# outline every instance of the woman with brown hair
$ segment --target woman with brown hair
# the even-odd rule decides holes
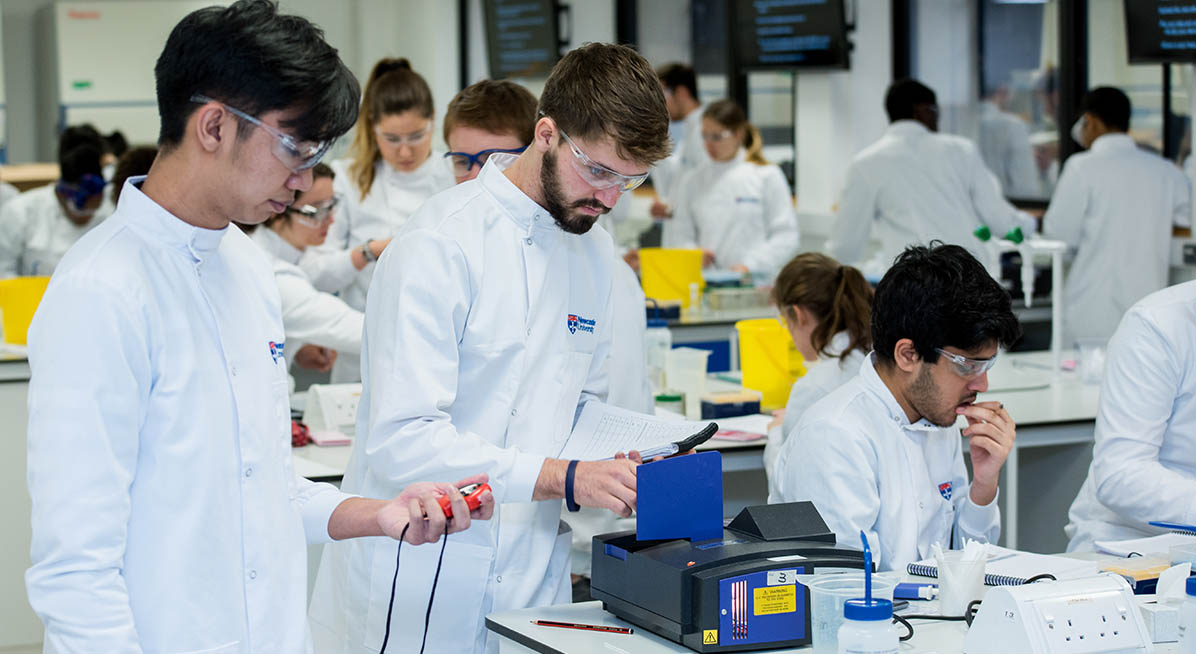
[[[772,291],[773,300],[780,312],[778,318],[787,329],[806,362],[808,372],[794,383],[784,413],[783,424],[770,430],[764,454],[764,465],[769,480],[770,496],[775,494],[775,466],[783,465],[782,445],[791,434],[806,409],[857,374],[872,345],[871,318],[872,288],[856,268],[843,265],[823,254],[810,252],[798,255],[781,269]]]
[[[362,312],[375,262],[394,234],[427,198],[455,184],[451,169],[442,156],[433,152],[434,112],[431,91],[423,77],[413,71],[408,60],[386,58],[376,63],[366,84],[349,157],[331,163],[336,175],[336,192],[344,198],[324,245],[310,249],[299,263],[320,291],[338,292],[347,304]],[[358,357],[342,356],[331,375],[334,383],[360,380]]]

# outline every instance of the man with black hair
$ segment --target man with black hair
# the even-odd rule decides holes
[[[1104,86],[1089,91],[1081,102],[1082,115],[1071,131],[1074,139],[1088,150],[1068,157],[1042,224],[1045,236],[1066,242],[1073,257],[1065,284],[1063,308],[1065,343],[1071,345],[1078,339],[1109,340],[1125,312],[1138,300],[1167,286],[1173,226],[1191,226],[1191,186],[1186,175],[1171,162],[1138,147],[1128,133],[1132,103],[1121,90]]]
[[[1001,530],[997,498],[999,473],[1015,441],[1015,422],[998,401],[976,402],[978,394],[987,391],[987,375],[1001,347],[1008,347],[1022,335],[1008,295],[985,271],[982,265],[961,246],[934,244],[911,247],[897,258],[876,289],[872,318],[873,352],[861,367],[860,374],[812,406],[802,417],[791,439],[798,439],[790,450],[802,453],[776,469],[779,501],[812,500],[840,542],[858,542],[861,530],[865,532],[881,570],[904,570],[906,564],[929,557],[932,544],[960,548],[966,538],[995,543]],[[969,484],[956,420],[965,417],[974,477]]]
[[[1010,205],[1002,196],[996,178],[985,165],[972,141],[961,137],[937,133],[939,112],[936,97],[932,89],[910,78],[894,81],[886,93],[885,108],[891,124],[879,140],[856,155],[848,170],[845,185],[827,249],[830,255],[845,264],[862,266],[867,274],[880,274],[908,244],[940,240],[965,247],[985,263],[994,263],[973,232],[984,224],[998,237],[1019,226],[1027,236],[1036,229],[1034,219]],[[874,226],[881,244],[879,256],[869,261],[866,257]]]
[[[72,248],[58,268],[30,329],[28,480],[32,504],[32,566],[26,575],[30,603],[44,623],[46,652],[131,652],[292,653],[313,651],[305,619],[307,544],[361,536],[388,536],[420,544],[468,527],[471,514],[453,485],[416,483],[390,501],[354,497],[295,476],[291,463],[289,399],[279,295],[266,259],[229,219],[259,222],[279,212],[313,184],[311,171],[331,140],[348,130],[356,117],[359,85],[317,28],[303,18],[279,14],[273,1],[245,0],[189,13],[173,30],[155,67],[161,128],[159,154],[146,177],[129,178],[116,213]],[[447,522],[437,499],[448,495],[455,518]],[[494,508],[490,499],[471,517],[484,518]]]
[[[58,182],[17,195],[0,210],[0,278],[19,276],[49,276],[66,253],[82,236],[102,222],[113,210],[104,193],[105,184],[101,162],[103,142],[97,131],[89,125],[67,127],[59,137],[58,156],[60,175]]]

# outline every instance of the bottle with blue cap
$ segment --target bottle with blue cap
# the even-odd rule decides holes
[[[1196,654],[1196,577],[1189,577],[1186,582],[1186,595],[1180,609],[1178,634],[1179,648],[1180,654]]]
[[[899,646],[899,637],[898,632],[892,621],[893,613],[893,605],[891,600],[880,598],[873,598],[871,593],[872,557],[870,547],[864,533],[861,532],[865,562],[865,598],[847,600],[844,605],[844,622],[838,632],[838,654],[897,654]]]

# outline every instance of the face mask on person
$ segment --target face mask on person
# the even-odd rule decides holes
[[[1083,147],[1087,147],[1082,139],[1085,123],[1085,117],[1082,115],[1073,125],[1070,131],[1070,136],[1075,142]]]

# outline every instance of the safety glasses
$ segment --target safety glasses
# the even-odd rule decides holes
[[[302,223],[313,228],[319,228],[332,219],[332,213],[341,200],[341,196],[339,194],[318,205],[312,205],[308,204],[288,207],[287,212],[292,214]]]
[[[583,152],[578,147],[564,131],[560,130],[561,135],[571,148],[574,158],[571,160],[574,168],[586,183],[597,189],[603,189],[617,187],[620,192],[629,192],[640,186],[649,177],[647,173],[629,176],[614,171],[592,160]]]
[[[987,359],[973,359],[957,354],[949,352],[941,348],[935,348],[935,351],[950,361],[953,369],[960,376],[966,378],[970,378],[978,376],[987,372],[995,365],[997,359],[997,355]]]
[[[718,132],[701,132],[702,139],[707,142],[718,143],[730,138],[734,133],[730,130],[725,130]]]
[[[231,106],[202,94],[195,94],[190,98],[190,102],[203,103],[215,102],[234,115],[262,129],[274,137],[273,154],[293,173],[299,173],[315,166],[331,146],[331,141],[298,143],[294,138],[267,124],[255,117]]]
[[[466,175],[475,166],[482,167],[488,159],[490,155],[498,153],[520,154],[526,150],[526,146],[522,147],[509,149],[487,149],[476,153],[454,152],[448,152],[443,156],[450,158],[455,175],[459,177]]]
[[[425,142],[431,137],[432,131],[432,125],[430,121],[427,126],[419,131],[404,135],[394,134],[384,132],[378,127],[374,127],[375,135],[379,141],[393,147],[400,147],[405,144],[412,148]]]

